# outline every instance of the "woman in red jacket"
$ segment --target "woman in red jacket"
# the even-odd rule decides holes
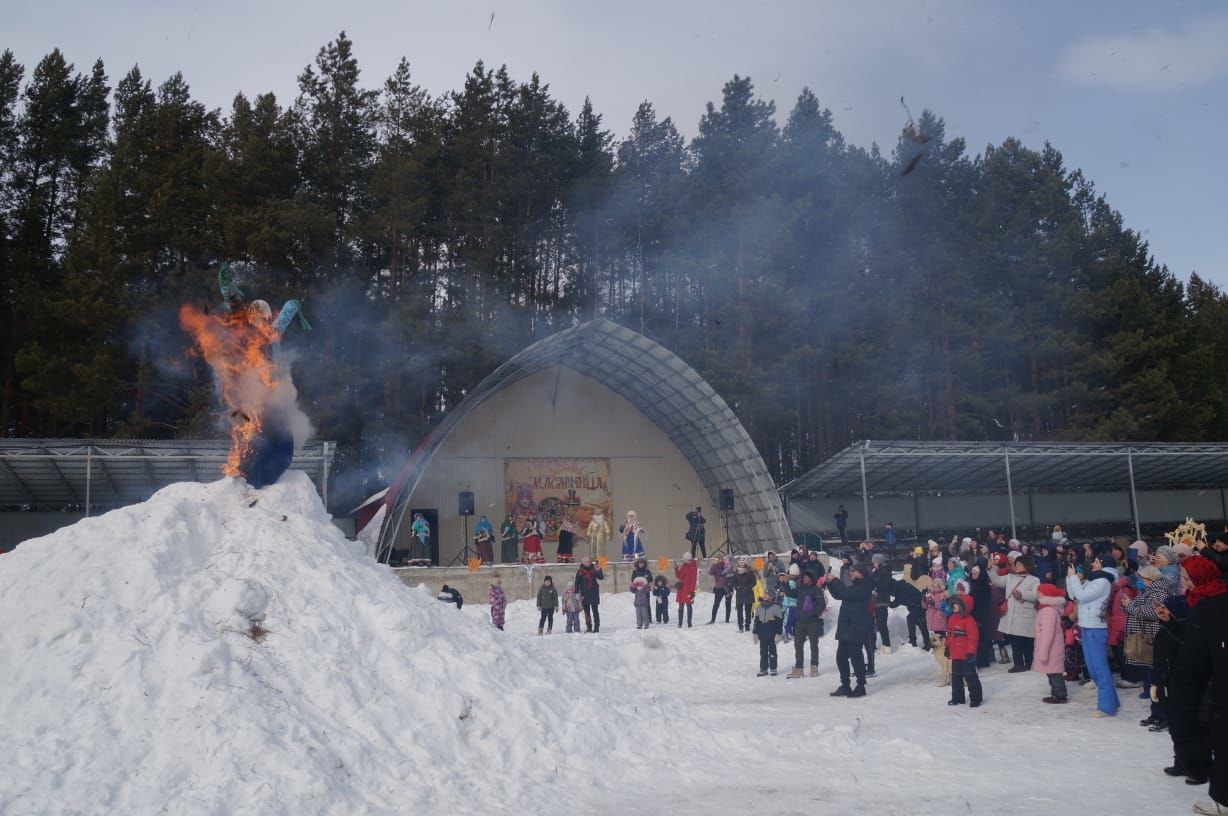
[[[979,629],[971,614],[973,602],[970,596],[963,594],[950,599],[952,614],[948,617],[946,644],[952,668],[952,698],[948,704],[952,706],[965,704],[964,685],[968,688],[969,706],[974,709],[982,704],[982,690],[976,664],[979,636]]]
[[[678,627],[682,628],[683,624],[684,609],[686,614],[686,624],[689,629],[692,625],[693,603],[696,591],[698,566],[690,552],[684,552],[681,565],[675,563],[674,570],[678,583],[676,587],[676,595],[678,603]]]

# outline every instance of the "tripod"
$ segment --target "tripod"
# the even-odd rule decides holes
[[[727,510],[721,510],[722,523],[725,531],[725,539],[722,544],[715,548],[712,552],[711,557],[715,558],[723,552],[729,556],[745,555],[746,553],[744,549],[733,544],[730,539],[729,534],[729,522]]]
[[[468,531],[468,521],[469,515],[462,515],[464,526],[464,535],[462,548],[453,559],[449,562],[448,566],[463,565],[467,565],[469,560],[475,555],[470,546],[470,541]]]

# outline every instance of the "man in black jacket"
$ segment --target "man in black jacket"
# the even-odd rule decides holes
[[[1211,688],[1211,723],[1207,729],[1213,756],[1210,772],[1210,802],[1199,802],[1194,807],[1194,812],[1211,816],[1228,816],[1228,645],[1228,593],[1202,599],[1191,610],[1184,632],[1185,636],[1171,680],[1170,719],[1175,743],[1178,735],[1195,733],[1200,728],[1199,711],[1204,691],[1209,683]],[[1186,760],[1178,744],[1178,762]]]
[[[580,598],[585,618],[586,632],[598,633],[600,629],[600,616],[599,612],[600,596],[600,587],[599,582],[604,579],[604,571],[598,566],[594,565],[591,558],[586,556],[582,560],[574,581],[577,594]]]
[[[871,586],[864,578],[860,566],[855,563],[848,570],[853,583],[846,587],[830,575],[826,585],[834,597],[841,601],[837,624],[836,639],[838,643],[836,658],[842,684],[831,696],[861,697],[866,695],[865,682],[866,671],[862,651],[874,627],[874,621],[870,612]],[[857,680],[856,688],[850,688],[850,661]]]
[[[873,566],[870,581],[875,599],[875,619],[878,635],[882,643],[880,651],[887,654],[891,654],[891,642],[888,628],[889,608],[893,592],[893,584],[892,571],[885,555],[880,553],[875,553],[872,557]]]

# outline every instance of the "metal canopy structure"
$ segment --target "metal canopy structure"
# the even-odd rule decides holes
[[[181,481],[212,481],[219,478],[230,447],[229,440],[91,440],[69,439],[0,439],[0,510],[83,510],[86,514],[144,501],[160,488]],[[294,455],[290,468],[308,473],[327,503],[329,469],[335,450],[335,442],[310,442]]]
[[[1013,494],[1041,490],[1058,492],[1129,491],[1138,534],[1137,490],[1221,488],[1228,484],[1228,444],[984,442],[908,442],[866,440],[842,450],[812,470],[780,488],[786,498],[824,496],[861,496],[868,523],[868,498],[871,493],[877,496],[923,495],[932,493],[975,494],[1007,492],[1014,517]]]
[[[706,381],[677,355],[646,337],[608,320],[598,319],[558,333],[523,349],[484,379],[419,445],[390,489],[385,502],[390,506],[380,537],[380,552],[392,544],[408,501],[437,448],[466,415],[502,389],[533,374],[558,365],[583,373],[601,370],[603,383],[624,397],[670,438],[695,470],[716,505],[721,487],[734,490],[735,508],[729,515],[730,540],[753,551],[778,547],[791,540],[779,494],[759,452],[735,414]]]

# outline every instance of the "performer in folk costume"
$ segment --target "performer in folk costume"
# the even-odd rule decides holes
[[[530,517],[526,521],[521,531],[521,538],[523,545],[522,563],[545,563],[541,545],[543,537],[536,518]]]
[[[511,515],[507,514],[500,528],[501,554],[500,562],[505,563],[515,563],[519,561],[519,538],[518,531]]]
[[[475,528],[475,546],[479,559],[482,563],[489,564],[494,562],[493,548],[494,532],[493,527],[486,516],[482,514]]]
[[[558,562],[563,563],[574,563],[574,545],[576,537],[576,524],[570,519],[565,519],[562,523],[558,536],[557,557]]]
[[[590,556],[594,559],[605,556],[605,545],[611,534],[611,527],[602,510],[596,509],[587,528],[587,536],[590,546]]]
[[[628,561],[645,555],[642,539],[643,529],[634,510],[628,510],[626,520],[619,528],[619,532],[623,535],[622,559]]]
[[[415,513],[411,528],[412,538],[412,549],[410,557],[410,565],[416,565],[429,564],[430,560],[429,542],[430,532],[430,526],[421,513]]]

